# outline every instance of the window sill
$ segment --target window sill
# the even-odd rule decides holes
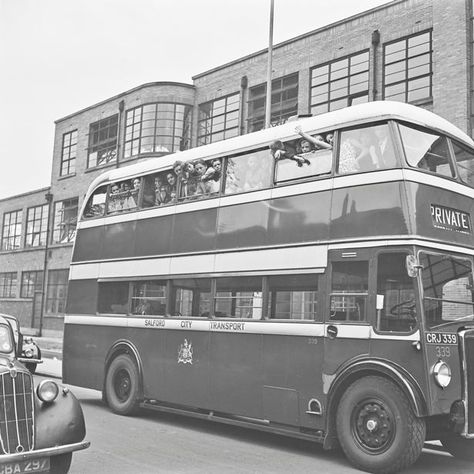
[[[432,105],[433,103],[433,97],[427,97],[429,98],[419,99],[414,101],[408,102],[409,104],[417,106],[421,106]]]
[[[58,180],[63,180],[77,176],[76,175],[76,173],[71,173],[71,174],[60,176],[59,175]]]
[[[114,167],[117,167],[117,163],[115,160],[115,162],[88,168],[85,171],[85,173],[89,173],[98,171],[102,171],[102,170]]]

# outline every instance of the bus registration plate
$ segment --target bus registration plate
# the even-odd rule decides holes
[[[47,458],[42,458],[31,460],[26,460],[14,462],[5,463],[1,463],[1,457],[0,460],[0,474],[17,474],[30,473],[45,472],[49,472],[50,468],[50,461],[49,457]]]

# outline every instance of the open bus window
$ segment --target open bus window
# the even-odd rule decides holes
[[[209,317],[211,308],[211,279],[182,279],[173,281],[174,299],[174,307],[171,314],[178,316],[191,317]]]
[[[378,260],[377,295],[383,297],[383,308],[377,309],[377,322],[376,329],[380,331],[411,332],[417,326],[416,313],[416,296],[413,279],[409,277],[405,267],[406,253],[387,253],[379,255]]]
[[[262,277],[236,277],[234,278],[223,278],[217,279],[217,287],[215,301],[215,317],[255,319],[262,319],[262,305],[263,301],[262,288]]]
[[[388,124],[382,124],[349,130],[344,130],[340,132],[339,160],[338,161],[338,174],[345,174],[359,172],[366,172],[381,169],[393,168],[396,164],[396,158]]]
[[[276,183],[279,183],[292,180],[311,177],[328,174],[331,172],[332,166],[332,150],[328,149],[316,150],[309,153],[302,154],[306,160],[302,166],[296,166],[294,161],[288,160],[279,160],[276,164],[275,179]]]
[[[269,298],[269,309],[268,314],[270,319],[310,320],[317,320],[317,306],[318,274],[304,274],[302,275],[291,275],[271,276],[268,278]]]
[[[430,132],[420,130],[400,124],[400,131],[405,152],[406,159],[409,165],[416,168],[426,170],[443,176],[454,177],[453,171],[450,165],[449,156],[450,156],[446,137]]]
[[[423,298],[424,309],[427,327],[431,329],[458,321],[467,322],[474,322],[474,305],[472,265],[470,260],[447,255],[437,255],[421,253],[419,259],[422,266]]]
[[[109,188],[107,210],[107,214],[114,214],[125,211],[129,211],[137,209],[141,184],[141,178],[135,178],[133,179],[111,184]]]
[[[136,282],[133,284],[132,303],[131,312],[135,315],[151,315],[166,316],[166,287],[167,289],[166,281],[144,281],[142,282]]]
[[[459,176],[463,182],[472,187],[474,187],[474,151],[467,149],[467,147],[459,145],[456,142],[452,142]]]
[[[129,284],[128,282],[99,282],[98,309],[98,313],[115,314],[128,314],[128,306]]]
[[[102,216],[104,215],[106,198],[107,190],[107,186],[103,186],[94,191],[94,192],[90,197],[85,207],[83,214],[83,218],[90,218]]]
[[[269,151],[266,149],[251,152],[246,154],[228,158],[227,163],[225,179],[225,194],[230,194],[267,188],[271,185],[273,169],[273,160]]]
[[[365,321],[367,317],[366,311],[368,291],[368,261],[354,262],[345,261],[343,262],[333,262],[332,269],[332,288],[330,298],[330,321]]]

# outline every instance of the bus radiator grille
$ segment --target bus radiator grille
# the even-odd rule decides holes
[[[466,382],[467,392],[468,430],[469,434],[474,434],[474,331],[470,331],[465,334],[465,350],[466,362],[465,366],[467,367],[466,374],[467,379]]]
[[[11,454],[33,450],[33,440],[34,426],[33,419],[34,415],[33,406],[33,386],[32,377],[29,372],[17,371],[12,369],[0,375],[0,454]]]

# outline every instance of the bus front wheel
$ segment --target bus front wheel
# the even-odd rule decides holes
[[[342,396],[338,408],[336,417],[337,433],[339,441],[344,452],[349,461],[362,470],[379,474],[387,474],[397,472],[407,467],[416,461],[420,454],[425,440],[426,430],[425,420],[416,417],[406,396],[394,383],[382,377],[374,376],[367,376],[353,383]]]
[[[139,399],[139,374],[137,366],[130,356],[123,354],[113,359],[108,368],[105,383],[105,393],[107,402],[112,411],[118,414],[125,415],[132,415],[136,413],[138,409]]]
[[[441,442],[448,452],[455,457],[464,460],[474,462],[474,439],[466,439],[454,434],[441,438]]]

